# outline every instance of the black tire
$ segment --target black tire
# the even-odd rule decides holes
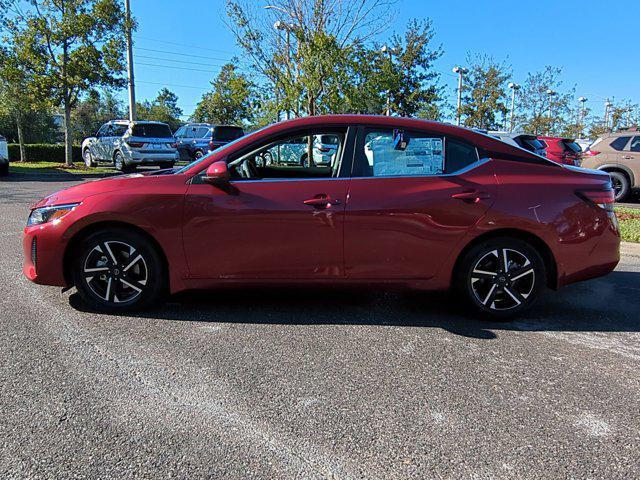
[[[96,163],[93,157],[89,148],[85,148],[83,152],[83,157],[84,163],[87,168],[95,167]]]
[[[169,169],[174,167],[174,162],[162,162],[164,163],[159,163],[159,168],[162,169]]]
[[[621,202],[628,196],[630,192],[630,182],[626,174],[618,171],[611,171],[613,172],[608,172],[611,177],[612,183],[614,189],[615,195],[615,202]]]
[[[124,157],[121,152],[117,151],[114,155],[113,161],[113,165],[115,169],[119,171],[124,172],[128,171],[127,165],[125,164]]]
[[[8,176],[9,174],[9,162],[4,162],[0,163],[0,176]]]
[[[161,255],[149,240],[137,232],[119,228],[97,231],[81,241],[76,250],[75,259],[70,267],[74,284],[80,296],[89,307],[99,311],[115,312],[144,309],[158,303],[167,291],[166,279],[167,275]]]
[[[204,152],[201,150],[199,149],[195,151],[193,156],[195,161],[203,157],[204,156]]]
[[[456,286],[474,310],[490,320],[506,320],[519,314],[531,306],[543,290],[546,282],[545,264],[539,252],[527,242],[519,239],[507,237],[500,237],[485,241],[471,248],[462,258],[456,273]],[[505,268],[505,255],[507,267]]]

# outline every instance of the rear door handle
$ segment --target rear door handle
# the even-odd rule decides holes
[[[629,160],[632,159],[633,159],[633,157],[628,155],[625,155],[621,158]]]
[[[468,203],[477,203],[481,200],[492,198],[488,193],[479,191],[472,191],[470,192],[463,192],[451,195],[452,198],[456,199],[461,200]]]
[[[341,200],[333,199],[329,196],[325,194],[320,194],[310,199],[304,200],[304,204],[315,208],[322,209],[330,208],[333,205],[341,205]]]

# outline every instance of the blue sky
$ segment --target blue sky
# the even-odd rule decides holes
[[[450,95],[455,92],[456,78],[451,72],[452,67],[463,62],[468,52],[488,54],[513,66],[514,81],[523,82],[528,72],[538,71],[549,65],[562,67],[564,88],[569,90],[576,85],[576,96],[587,96],[594,114],[601,112],[606,98],[627,99],[640,104],[640,64],[637,52],[640,23],[640,2],[609,2],[590,0],[540,0],[534,2],[464,0],[444,2],[409,0],[399,0],[390,15],[389,30],[380,36],[382,40],[394,32],[401,32],[409,19],[431,17],[436,35],[434,43],[443,45],[445,55],[437,62],[436,70],[443,73],[441,80]],[[234,56],[242,56],[224,22],[224,0],[183,0],[177,1],[155,0],[131,0],[132,10],[139,24],[135,37],[135,66],[138,100],[153,98],[164,84],[177,94],[185,114],[190,114],[222,64]],[[121,92],[121,97],[126,100],[126,92]]]

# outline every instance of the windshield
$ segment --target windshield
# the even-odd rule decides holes
[[[212,151],[208,154],[190,163],[176,171],[175,173],[183,173],[197,165],[205,161],[213,154],[220,154],[220,153],[233,148],[236,143],[243,139],[248,138],[243,136],[236,138],[233,142],[228,143],[223,146]],[[268,127],[263,127],[255,131],[248,135],[249,138],[257,134],[263,130]]]
[[[173,136],[170,129],[168,125],[164,124],[135,124],[132,129],[132,136],[136,137],[157,138],[172,138]]]
[[[243,136],[244,132],[242,128],[238,127],[228,126],[219,126],[214,128],[213,137],[214,140],[228,142],[226,141],[231,141]]]

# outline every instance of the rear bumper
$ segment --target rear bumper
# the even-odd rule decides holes
[[[620,246],[621,240],[616,219],[605,214],[599,218],[604,220],[601,224],[599,235],[593,237],[587,241],[579,244],[568,242],[560,247],[563,253],[560,257],[566,259],[561,266],[559,264],[558,287],[607,275],[615,269],[620,260]],[[596,225],[585,225],[585,227],[592,227]]]
[[[126,164],[130,165],[151,164],[167,163],[171,162],[175,162],[179,160],[179,155],[176,151],[171,153],[132,153],[126,160]]]

